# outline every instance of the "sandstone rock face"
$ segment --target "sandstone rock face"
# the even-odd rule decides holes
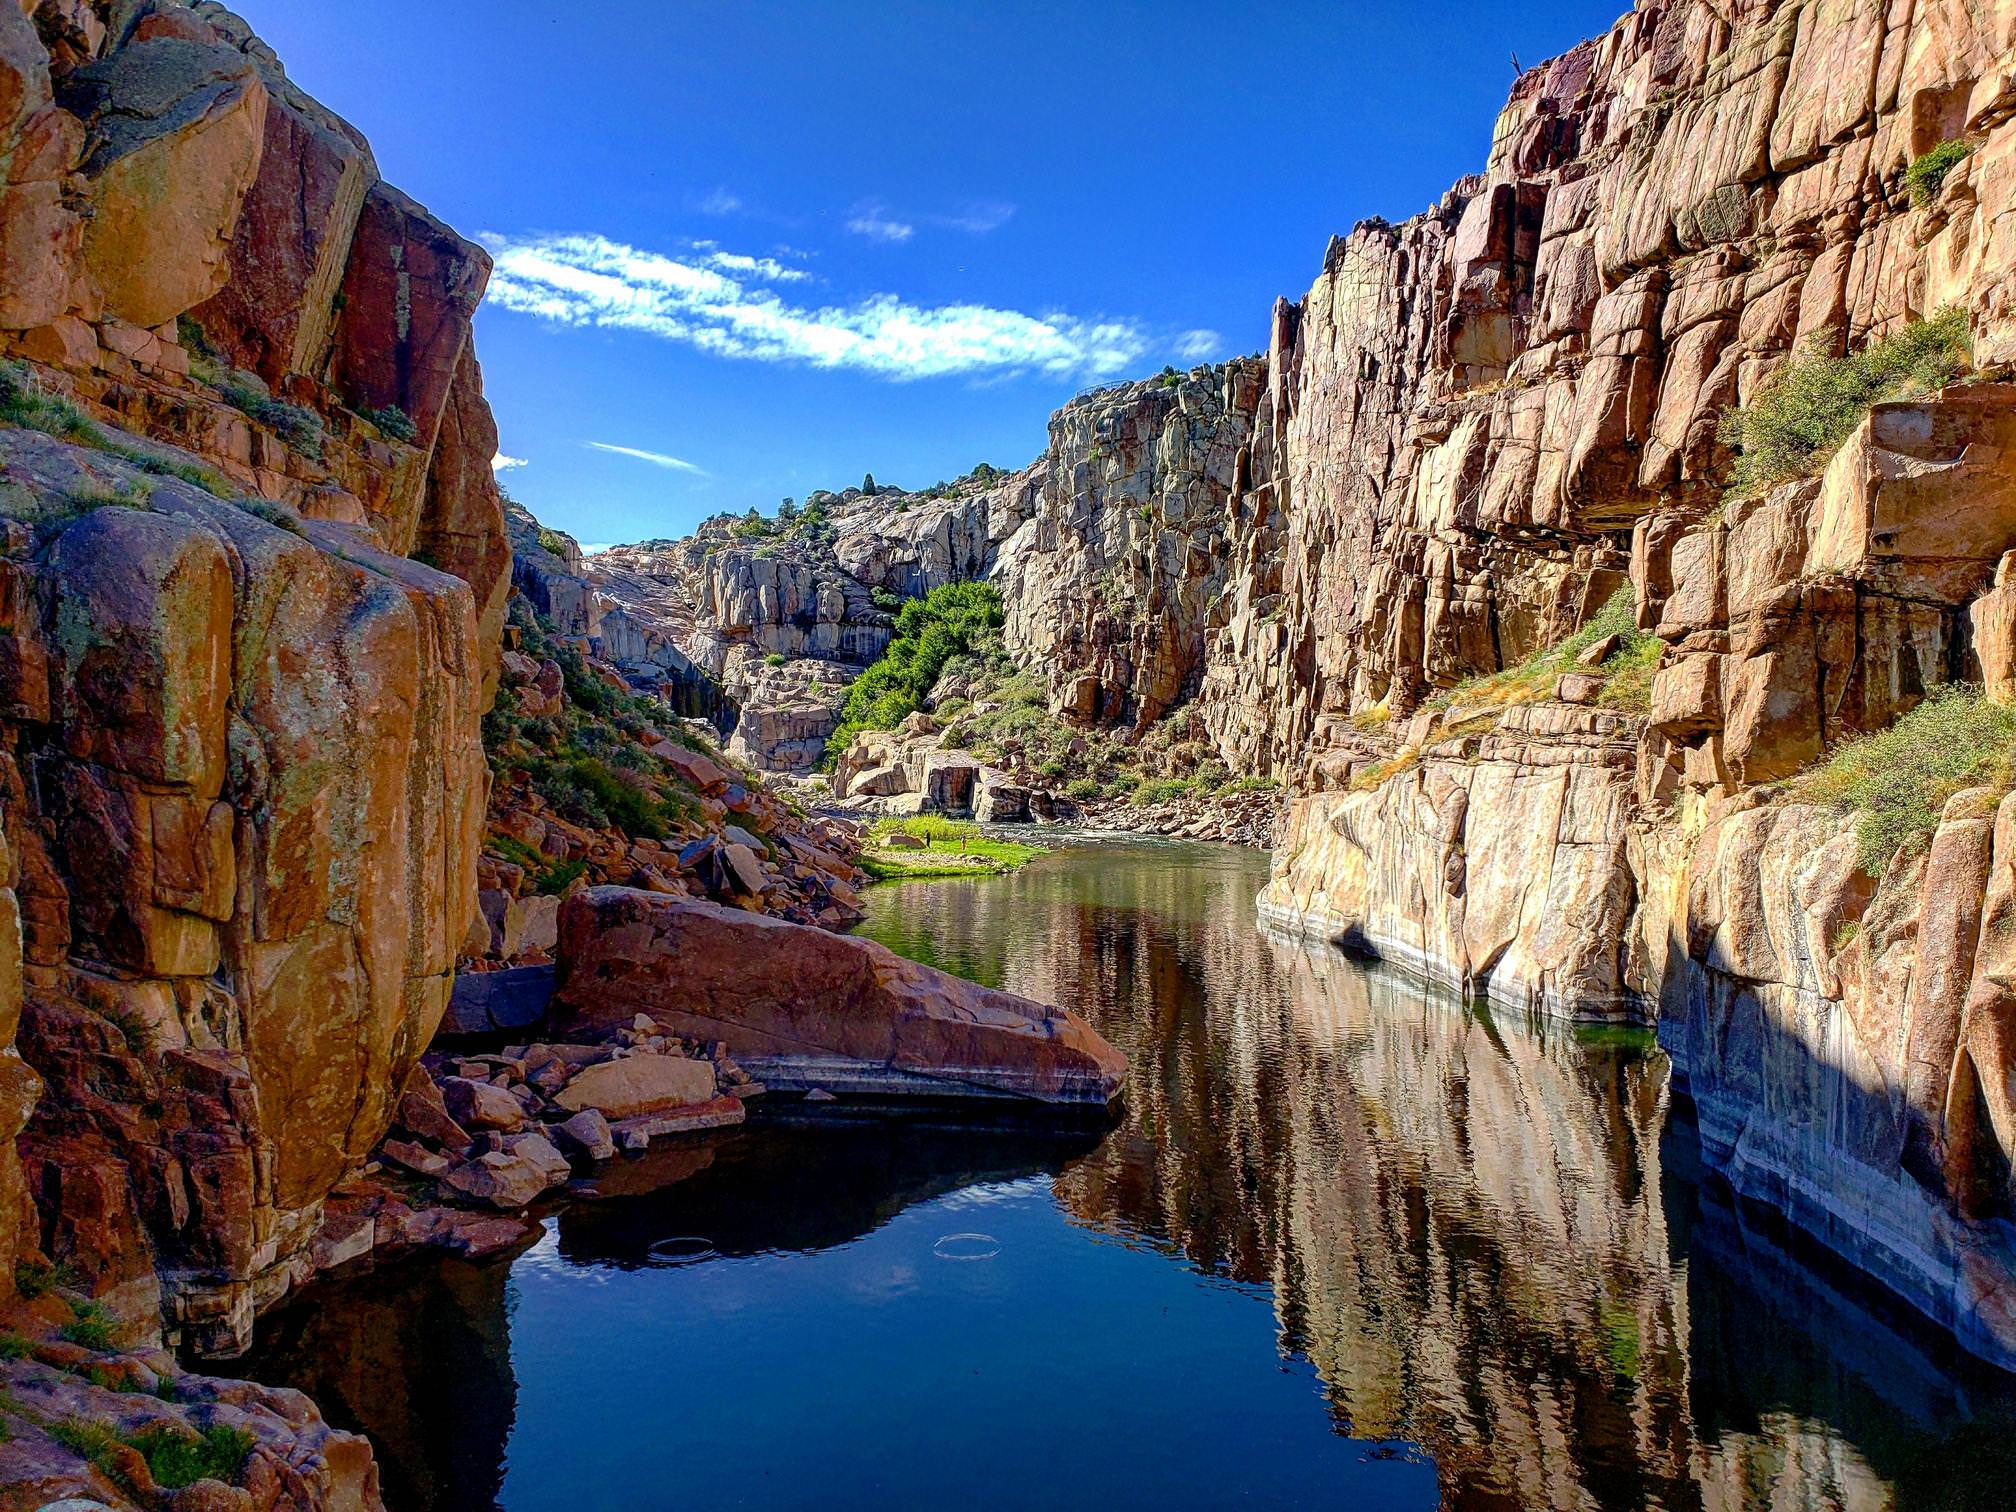
[[[1296,932],[1378,956],[1510,1008],[1592,1018],[1634,1016],[1639,1003],[1626,969],[1627,935],[1638,898],[1626,851],[1636,754],[1630,720],[1611,712],[1539,704],[1518,710],[1496,731],[1426,755],[1416,767],[1364,790],[1312,794],[1293,803],[1279,849],[1290,860],[1258,900],[1262,917]]]
[[[1018,661],[1046,672],[1053,709],[1074,720],[1144,728],[1198,688],[1203,675],[1207,629],[1225,578],[1231,528],[1230,499],[1240,485],[1262,376],[1259,363],[1250,360],[1124,385],[1076,401],[1054,414],[1042,486],[1030,518],[1003,545],[993,574],[1007,605],[1006,640]]]
[[[204,1350],[242,1349],[256,1311],[350,1241],[324,1226],[326,1194],[361,1165],[389,1125],[398,1089],[439,1022],[472,910],[487,776],[477,726],[494,677],[509,553],[489,462],[497,443],[466,336],[487,261],[380,183],[363,138],[296,87],[243,21],[220,5],[10,6],[0,17],[0,357],[99,425],[113,451],[0,430],[0,815],[7,841],[0,912],[20,919],[20,953],[0,960],[0,1127],[27,1129],[0,1164],[0,1250],[15,1245],[24,1182],[39,1223],[17,1241],[67,1265],[131,1326]]]
[[[360,528],[310,524],[292,533],[176,479],[154,481],[147,508],[99,508],[71,525],[31,564],[38,612],[13,634],[48,649],[46,705],[14,727],[17,753],[43,776],[9,826],[35,852],[23,939],[30,975],[24,1044],[51,1084],[30,1138],[30,1176],[66,1259],[88,1273],[106,1258],[91,1249],[101,1201],[150,1221],[102,1281],[151,1287],[156,1266],[168,1274],[171,1322],[213,1347],[242,1343],[254,1306],[287,1288],[296,1243],[313,1232],[321,1196],[365,1155],[391,1117],[393,1093],[439,1023],[473,885],[485,776],[477,730],[481,680],[471,593],[462,581],[383,551]],[[77,488],[91,472],[130,483],[144,474],[39,436],[0,436],[0,466],[44,493]]]
[[[139,38],[65,76],[61,103],[86,126],[86,145],[80,167],[93,183],[93,210],[82,237],[86,269],[102,295],[105,312],[141,327],[158,326],[214,294],[225,282],[232,233],[261,161],[268,100],[266,88],[248,59],[223,41],[165,35]]]
[[[741,1065],[768,1087],[953,1096],[1003,1097],[1103,1107],[1117,1092],[1126,1062],[1075,1014],[983,988],[899,957],[878,944],[712,905],[606,886],[575,895],[563,907],[555,1024],[569,1030],[603,1030],[643,1011],[677,1034],[731,1041]]]
[[[1406,962],[1502,1002],[1587,1017],[1653,1016],[1698,1104],[1708,1160],[1993,1358],[2014,1360],[2010,1075],[1999,949],[2004,841],[1995,792],[1955,796],[1930,843],[1866,875],[1850,818],[1774,792],[1849,736],[1885,727],[1944,682],[1980,681],[2007,698],[2014,655],[2006,556],[2016,545],[2008,197],[2016,12],[1933,5],[1908,14],[1814,2],[1721,10],[1694,3],[1639,8],[1606,34],[1519,78],[1483,170],[1410,222],[1367,222],[1333,243],[1306,299],[1277,307],[1245,462],[1227,500],[1229,557],[1196,703],[1232,770],[1280,776],[1297,792],[1262,910],[1285,927]],[[1877,404],[1818,476],[1724,501],[1731,458],[1716,425],[1807,342],[1837,352],[1951,305],[1965,310],[1979,382]],[[1642,699],[1612,702],[1613,665],[1561,665],[1524,704],[1466,703],[1465,681],[1528,662],[1623,591],[1654,646]],[[1905,166],[1950,139],[1974,147],[1924,204],[1904,191]]]

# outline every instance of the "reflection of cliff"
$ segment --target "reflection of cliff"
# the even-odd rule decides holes
[[[1632,1049],[1582,1049],[1565,1035],[1546,1040],[1423,998],[1417,989],[1330,958],[1264,942],[1249,932],[1236,996],[1196,1005],[1194,1035],[1122,1040],[1143,1071],[1130,1102],[1132,1132],[1059,1183],[1066,1203],[1085,1222],[1169,1240],[1201,1263],[1274,1284],[1284,1347],[1316,1363],[1340,1427],[1360,1436],[1414,1438],[1434,1453],[1452,1506],[1608,1505],[1625,1487],[1673,1487],[1689,1478],[1683,1340],[1659,1194],[1657,1138],[1666,1098],[1662,1064]]]
[[[668,1239],[701,1234],[722,1255],[739,1256],[779,1250],[810,1251],[845,1244],[870,1233],[910,1206],[968,1186],[1054,1171],[1093,1144],[1097,1134],[983,1126],[964,1128],[893,1118],[856,1124],[818,1119],[801,1126],[768,1127],[721,1138],[708,1146],[684,1145],[660,1151],[631,1167],[611,1167],[609,1174],[619,1179],[634,1169],[636,1190],[613,1196],[608,1180],[600,1183],[605,1200],[570,1207],[559,1218],[559,1254],[574,1264],[606,1264],[628,1269],[652,1265],[651,1246]],[[684,1159],[691,1171],[665,1169],[668,1159]],[[703,1148],[708,1158],[694,1162],[691,1152]],[[672,1184],[650,1186],[652,1176]]]
[[[511,1367],[506,1264],[442,1261],[327,1282],[264,1321],[256,1351],[236,1366],[252,1379],[286,1384],[309,1394],[333,1423],[368,1434],[378,1457],[386,1506],[406,1512],[492,1512],[503,1483],[506,1445],[516,1416],[517,1384]]]
[[[1436,1459],[1450,1507],[1869,1508],[1909,1504],[1910,1488],[1952,1484],[1951,1462],[1982,1463],[2007,1488],[1996,1428],[2016,1411],[2005,1385],[1969,1378],[1941,1338],[1824,1261],[1742,1223],[1724,1195],[1701,1191],[1692,1125],[1669,1132],[1668,1064],[1641,1033],[1572,1030],[1473,1013],[1409,980],[1257,934],[1247,908],[1266,861],[1234,852],[1106,847],[1056,855],[1009,878],[870,896],[869,932],[903,948],[1082,1010],[1132,1061],[1124,1125],[1057,1180],[1058,1196],[1081,1223],[1177,1254],[1202,1269],[1273,1287],[1282,1349],[1314,1363],[1341,1431],[1420,1441]]]

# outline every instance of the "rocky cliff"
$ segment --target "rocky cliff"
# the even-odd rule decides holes
[[[255,1312],[316,1266],[325,1196],[370,1153],[447,1004],[455,956],[471,918],[487,781],[478,723],[495,689],[510,555],[489,463],[496,440],[468,333],[489,259],[380,179],[361,136],[294,86],[241,20],[216,4],[49,2],[0,10],[0,509],[4,513],[0,815],[4,820],[6,1134],[0,1290],[11,1289],[16,1254],[53,1267],[107,1307],[124,1335],[227,1353],[245,1344]]]
[[[1772,1203],[1996,1359],[2013,1361],[2009,1077],[2002,737],[1942,789],[1921,832],[1876,843],[1821,770],[1857,734],[1886,729],[1944,684],[2009,685],[2005,553],[2016,546],[2011,206],[2016,200],[2016,12],[2003,5],[1643,5],[1609,32],[1519,79],[1484,171],[1412,221],[1367,223],[1334,244],[1308,297],[1277,309],[1243,509],[1248,572],[1208,650],[1205,714],[1234,764],[1287,776],[1299,791],[1262,911],[1285,926],[1409,963],[1511,1005],[1585,1016],[1655,1016],[1698,1108],[1707,1156],[1742,1193]],[[1728,491],[1737,467],[1723,413],[1768,398],[1773,377],[1844,351],[1900,349],[1957,310],[1973,377],[1876,403],[1813,473]],[[1572,642],[1609,604],[1629,606],[1615,636]]]
[[[1483,168],[1408,221],[1369,220],[1331,244],[1309,293],[1274,309],[1265,357],[1081,396],[1056,414],[1043,458],[978,519],[954,503],[937,560],[1001,588],[1007,652],[1078,743],[1006,742],[1062,782],[1105,792],[1102,736],[1170,755],[1198,743],[1221,773],[1292,793],[1263,914],[1283,927],[1399,961],[1521,1011],[1660,1021],[1713,1162],[1742,1193],[1773,1203],[1994,1358],[2016,1362],[2016,1185],[2006,945],[2008,730],[1992,710],[2016,685],[2016,8],[1938,0],[1660,0],[1516,81]],[[901,516],[873,499],[846,569],[914,595],[933,574],[891,578],[875,535]],[[939,750],[1000,738],[960,685],[929,736]],[[1806,439],[1789,466],[1735,415],[1775,414]],[[875,770],[897,765],[901,737],[880,737]]]

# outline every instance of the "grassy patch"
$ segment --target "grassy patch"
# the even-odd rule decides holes
[[[1818,473],[1877,401],[1937,390],[1969,371],[1971,349],[1966,312],[1951,306],[1843,357],[1830,355],[1839,332],[1817,332],[1804,354],[1787,361],[1745,406],[1725,412],[1721,424],[1721,439],[1739,453],[1731,488],[1742,494]]]
[[[1914,160],[1906,169],[1904,179],[1912,204],[1921,208],[1933,202],[1950,170],[1974,151],[1972,145],[1964,141],[1955,139],[1942,142]]]
[[[1375,763],[1355,774],[1349,785],[1349,791],[1355,793],[1373,791],[1391,779],[1415,767],[1419,761],[1419,753],[1411,750],[1389,759]]]
[[[1600,667],[1593,669],[1619,684],[1614,693],[1607,682],[1600,700],[1617,708],[1642,709],[1649,703],[1649,685],[1665,643],[1636,628],[1634,595],[1628,583],[1620,587],[1583,626],[1552,647],[1509,669],[1467,680],[1431,702],[1437,708],[1480,705],[1509,706],[1549,697],[1562,674],[1577,669],[1577,659],[1594,644],[1614,634],[1619,642]]]
[[[1934,690],[1923,702],[1885,729],[1847,742],[1799,785],[1800,796],[1841,806],[1859,813],[1858,846],[1861,868],[1876,876],[1899,849],[1923,844],[1935,829],[1944,803],[1955,793],[1974,785],[2007,789],[2016,779],[2016,707],[1990,702],[1977,687],[1950,685]]]
[[[1016,869],[1045,852],[1041,847],[993,838],[969,821],[927,815],[904,818],[885,818],[872,825],[859,864],[875,880],[1000,874]],[[888,837],[898,833],[925,841],[924,848],[893,848]]]
[[[112,1319],[100,1305],[89,1300],[73,1303],[73,1319],[59,1330],[60,1337],[67,1341],[92,1350],[108,1350],[113,1344]]]
[[[51,1425],[48,1430],[50,1437],[79,1456],[95,1464],[101,1464],[121,1442],[116,1432],[107,1424],[76,1418],[69,1418]]]
[[[156,1483],[165,1490],[181,1489],[206,1478],[236,1485],[256,1440],[243,1429],[214,1424],[196,1436],[166,1424],[152,1424],[126,1437],[124,1441],[142,1454]]]
[[[263,501],[246,501],[222,474],[202,463],[122,442],[66,399],[40,392],[29,369],[18,363],[0,362],[0,424],[19,426],[112,455],[152,475],[177,478],[220,499],[252,509]]]

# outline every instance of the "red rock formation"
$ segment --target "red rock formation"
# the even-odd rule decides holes
[[[53,3],[0,10],[0,350],[11,395],[30,387],[58,405],[46,433],[0,428],[7,524],[0,573],[0,813],[7,839],[0,916],[21,918],[19,954],[0,944],[0,1126],[18,1129],[37,1222],[19,1243],[65,1264],[139,1330],[226,1353],[245,1345],[254,1312],[315,1267],[326,1194],[361,1164],[389,1125],[396,1091],[434,1031],[474,905],[487,776],[477,725],[495,679],[510,555],[489,462],[497,444],[467,332],[488,259],[383,184],[360,135],[297,88],[243,22],[218,5]],[[0,1162],[0,1260],[11,1260],[23,1184],[9,1139]],[[48,1094],[12,1048],[14,1021]]]
[[[606,886],[575,895],[561,909],[556,1025],[568,1030],[605,1030],[643,1011],[676,1034],[728,1040],[744,1068],[769,1087],[1019,1098],[1103,1107],[1117,1092],[1126,1062],[1075,1014],[981,987],[897,956],[878,944],[723,907]]]

